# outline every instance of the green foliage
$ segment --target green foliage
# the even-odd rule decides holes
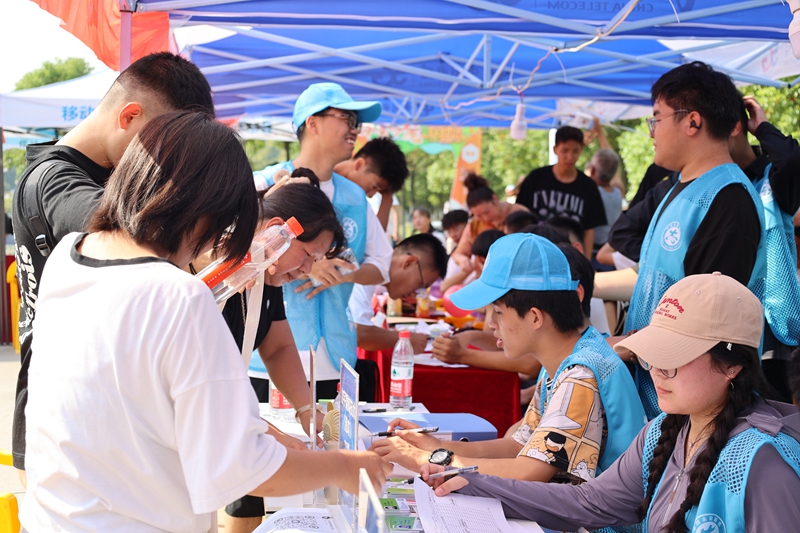
[[[68,80],[89,74],[93,69],[85,59],[72,57],[65,60],[57,59],[43,62],[42,66],[25,74],[15,85],[15,90],[20,90],[33,88]]]
[[[243,144],[251,167],[254,171],[261,170],[270,165],[290,159],[296,158],[299,154],[299,143],[295,142],[272,141],[252,140],[245,140]],[[288,147],[288,157],[287,154],[287,145]]]
[[[624,131],[619,134],[617,140],[619,153],[627,178],[627,199],[631,200],[636,193],[647,169],[653,162],[654,158],[653,142],[649,135],[649,130],[645,120],[641,118],[633,128],[634,131]]]
[[[768,121],[783,133],[792,136],[796,139],[800,138],[800,92],[800,84],[788,89],[782,89],[753,85],[741,89],[744,95],[753,95],[765,111]],[[792,81],[793,78],[786,78],[782,81]]]
[[[525,141],[517,141],[510,138],[509,130],[503,129],[493,129],[483,128],[482,173],[500,199],[504,197],[504,190],[506,186],[515,184],[519,178],[523,177],[535,168],[548,164],[548,132],[544,130],[528,130]]]
[[[3,167],[5,196],[4,201],[6,213],[11,213],[12,195],[20,176],[24,171],[26,164],[25,150],[18,148],[3,149]]]

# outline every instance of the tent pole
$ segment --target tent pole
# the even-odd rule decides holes
[[[119,61],[119,71],[122,72],[130,65],[132,57],[132,15],[136,8],[137,0],[118,0],[120,12],[120,41],[119,50],[120,54]]]

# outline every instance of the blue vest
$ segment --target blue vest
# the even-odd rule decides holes
[[[325,338],[328,354],[335,369],[340,370],[340,359],[344,359],[353,367],[357,358],[357,341],[356,332],[348,306],[353,283],[343,283],[323,291],[310,300],[306,299],[307,291],[297,294],[294,289],[308,280],[298,280],[285,285],[283,291],[287,318],[298,350],[308,350],[310,346],[318,347],[321,338]],[[348,244],[358,259],[359,263],[363,262],[366,244],[368,206],[365,193],[358,185],[333,172],[332,178],[334,186],[333,204],[337,212],[337,216],[343,227]],[[295,170],[290,160],[264,169],[261,173],[272,184],[271,176],[280,169]]]
[[[607,434],[605,447],[599,459],[595,476],[608,469],[611,464],[627,449],[646,422],[645,414],[629,372],[624,364],[611,348],[603,336],[594,327],[589,327],[576,344],[571,354],[558,366],[556,377],[573,365],[582,365],[588,367],[596,377],[606,418]],[[544,396],[540,405],[545,406],[550,400],[549,392],[546,387],[542,387]],[[543,368],[540,374],[540,383],[545,383],[548,378],[547,371]]]
[[[763,177],[753,185],[760,195],[764,208],[767,256],[767,269],[765,293],[763,300],[767,322],[775,336],[782,343],[789,346],[797,346],[800,339],[800,283],[794,273],[797,263],[797,256],[792,215],[782,212],[773,196],[769,178],[770,164],[767,168]]]
[[[667,197],[662,201],[649,225],[641,250],[638,277],[631,300],[625,327],[626,332],[641,329],[649,324],[653,313],[666,290],[685,276],[683,264],[688,247],[714,199],[721,189],[733,183],[740,183],[749,193],[756,207],[761,225],[761,237],[759,241],[756,261],[747,287],[763,302],[766,273],[766,245],[764,211],[758,193],[744,174],[736,165],[731,163],[714,168],[694,180],[664,208]],[[650,375],[637,365],[634,378],[648,418],[652,419],[660,413],[657,397]]]
[[[710,474],[699,503],[686,513],[686,525],[691,533],[700,533],[704,531],[725,531],[730,533],[746,531],[744,514],[746,487],[752,463],[759,449],[765,445],[772,445],[800,477],[800,444],[796,439],[784,432],[773,434],[755,427],[751,427],[731,437],[721,452],[717,462]],[[661,424],[666,415],[662,414],[656,419],[648,430],[643,450],[643,477],[644,495],[647,491],[649,474],[649,465],[661,433]],[[647,525],[652,504],[660,488],[662,478],[656,487],[648,513],[643,523],[643,531],[648,532]],[[708,526],[712,523],[717,529]]]

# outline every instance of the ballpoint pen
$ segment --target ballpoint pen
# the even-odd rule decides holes
[[[435,433],[439,431],[439,427],[423,427],[406,430],[409,432],[424,434],[431,433]],[[395,430],[389,431],[373,433],[373,436],[382,437],[389,437],[395,435]]]
[[[451,477],[457,475],[466,473],[477,472],[479,468],[476,464],[472,466],[470,466],[447,470],[438,473],[430,474],[427,480],[440,478],[445,477]],[[418,475],[413,478],[408,479],[405,483],[409,484],[413,484],[416,478],[422,479],[421,475]]]

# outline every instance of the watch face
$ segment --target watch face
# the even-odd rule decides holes
[[[448,457],[448,453],[443,450],[438,450],[433,452],[430,459],[430,462],[435,463],[440,463],[446,461]]]

